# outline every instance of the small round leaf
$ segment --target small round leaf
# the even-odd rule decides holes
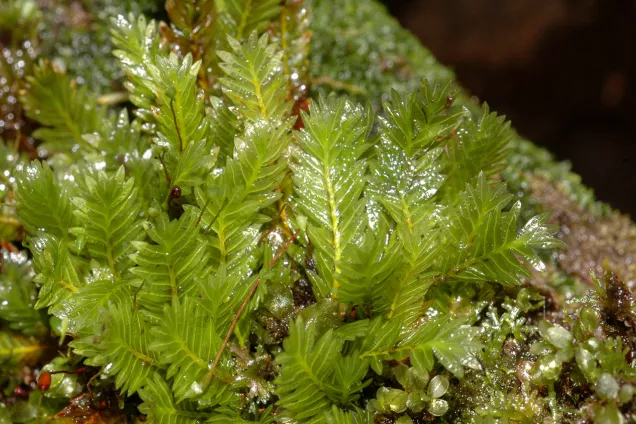
[[[580,312],[580,319],[581,325],[584,330],[589,333],[594,333],[599,325],[599,320],[597,312],[590,306],[585,306]]]
[[[541,379],[548,381],[556,381],[560,375],[562,367],[562,363],[556,359],[555,355],[547,355],[539,360],[538,367],[538,372]]]
[[[449,382],[448,378],[442,375],[436,375],[430,382],[428,388],[427,393],[431,398],[436,399],[442,397],[447,391],[449,386]]]
[[[607,373],[603,373],[598,379],[596,383],[596,391],[599,396],[606,399],[615,399],[618,395],[619,390],[619,386],[616,380],[611,374]]]
[[[435,416],[441,416],[445,414],[448,410],[449,408],[448,404],[445,400],[441,399],[434,399],[430,404],[427,410],[429,413]]]
[[[572,340],[572,334],[567,330],[561,326],[555,325],[546,330],[546,337],[551,344],[556,347],[560,349],[565,348],[571,344]]]
[[[635,390],[633,386],[629,384],[625,384],[620,388],[619,395],[619,400],[620,404],[624,404],[629,402],[631,401],[636,390]]]
[[[593,355],[587,350],[582,348],[578,348],[576,352],[576,360],[577,364],[585,376],[589,376],[596,370],[597,366],[596,365],[596,361]]]
[[[407,415],[404,415],[400,417],[394,422],[397,424],[413,424],[413,420]]]

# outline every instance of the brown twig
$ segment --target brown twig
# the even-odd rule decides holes
[[[102,373],[103,369],[102,367],[102,369],[90,378],[87,384],[87,388],[89,392],[91,398],[95,397],[94,396],[92,389],[92,384],[95,379]]]
[[[174,98],[171,98],[170,103],[170,108],[172,113],[173,121],[178,138],[179,142],[179,152],[183,152],[184,145],[183,147],[183,141],[179,127],[177,120],[176,114],[173,106]]]
[[[162,166],[164,173],[165,177],[170,188],[172,187],[172,182],[171,178],[169,174],[166,166],[164,160],[165,153],[162,153],[162,154],[159,158],[160,163]]]
[[[212,380],[213,376],[222,354],[226,348],[230,338],[237,324],[240,317],[251,298],[254,294],[260,283],[260,278],[256,280],[247,296],[244,300],[241,306],[235,315],[221,347],[215,359],[208,375],[208,385]],[[267,268],[271,268],[282,255],[293,241],[298,237],[300,230],[297,230],[285,243],[270,262]]]

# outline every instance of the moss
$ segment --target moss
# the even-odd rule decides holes
[[[636,385],[632,364],[636,343],[633,287],[636,282],[636,229],[630,220],[597,201],[566,163],[556,163],[550,154],[506,129],[505,136],[512,138],[506,166],[500,166],[490,177],[507,182],[509,191],[522,202],[520,226],[537,213],[548,212],[565,246],[542,256],[546,269],[523,278],[523,287],[502,287],[487,281],[474,282],[467,273],[458,279],[453,268],[430,283],[432,288],[412,305],[417,317],[409,326],[424,327],[445,316],[453,330],[444,343],[459,335],[476,355],[453,357],[463,350],[449,343],[447,356],[430,348],[430,377],[449,381],[447,392],[429,395],[429,374],[420,386],[404,377],[429,357],[400,354],[374,363],[368,373],[358,376],[367,386],[360,389],[354,404],[375,415],[375,423],[444,422],[452,423],[612,422],[629,421],[636,413],[636,401],[630,392]],[[24,117],[18,96],[30,87],[25,82],[37,55],[50,59],[52,76],[63,69],[75,80],[64,88],[88,87],[95,95],[121,89],[122,71],[112,58],[107,18],[126,11],[156,12],[155,3],[96,0],[84,3],[44,2],[38,13],[17,18],[11,25],[22,28],[41,21],[39,36],[29,31],[21,38],[0,24],[0,41],[19,40],[4,57],[2,72],[10,90],[0,96],[4,140],[0,165],[8,170],[0,178],[0,218],[17,224],[0,232],[3,240],[3,294],[15,295],[15,285],[23,283],[28,319],[38,324],[27,326],[57,338],[66,331],[65,321],[33,313],[31,298],[36,289],[29,272],[9,272],[6,258],[21,248],[23,230],[16,220],[12,172],[37,154],[31,134],[37,123]],[[308,73],[306,56],[287,57],[287,64],[300,73],[286,94],[295,103],[292,116],[307,108],[306,85],[314,104],[319,96],[335,92],[372,105],[376,113],[383,114],[381,104],[392,99],[391,91],[408,92],[420,87],[422,77],[446,85],[455,77],[373,0],[314,0],[284,2],[298,19],[295,36],[303,39],[298,51],[307,52],[305,5],[311,9],[311,37]],[[321,297],[315,277],[324,271],[324,258],[316,259],[315,246],[306,238],[288,246],[289,273],[281,273],[254,292],[254,301],[244,304],[251,318],[239,321],[220,364],[219,380],[235,373],[235,393],[219,411],[239,405],[243,418],[266,417],[277,398],[278,356],[287,350],[294,322],[306,323],[321,348],[330,344],[326,337],[340,330],[347,342],[339,353],[354,358],[352,343],[362,330],[354,326],[375,313],[362,302],[349,305]],[[45,396],[35,388],[35,373],[43,358],[27,358],[25,371],[9,373],[2,383],[5,389],[0,405],[8,405],[22,421],[34,420],[41,402],[40,417],[56,415],[61,421],[95,419],[124,420],[137,414],[138,397],[129,397],[122,412],[111,379],[98,379],[89,390],[88,380],[100,372],[99,367],[67,380],[82,387],[77,397],[56,399],[52,390]],[[137,110],[139,122],[130,127],[120,119],[106,131],[96,128],[90,142],[98,143],[115,133],[124,138],[143,125],[144,134],[129,142],[143,158],[158,115],[167,112],[155,108],[155,98],[140,97],[149,102]],[[480,118],[483,109],[464,90],[443,101],[440,114],[453,117]],[[194,203],[187,188],[163,182],[151,190],[166,190],[170,218],[187,217]],[[273,246],[292,235],[291,229],[308,225],[279,203],[264,214],[276,217],[272,227],[283,227],[270,233]],[[25,328],[12,326],[12,317],[0,314],[3,343],[38,345]],[[186,26],[170,29],[163,25],[161,41],[172,47],[197,50]],[[228,156],[238,130],[233,122],[211,129]],[[98,174],[94,157],[87,155],[89,166],[78,160],[63,177],[65,181],[81,173]],[[107,272],[82,257],[79,268],[94,283]],[[197,78],[209,94],[223,95],[221,89],[205,70]],[[53,167],[65,168],[84,153],[70,152],[52,158]],[[205,237],[225,205],[213,214],[202,212],[195,224],[205,223]],[[123,152],[117,152],[117,161],[129,173],[143,162],[139,157],[130,162]],[[144,302],[145,283],[135,282],[135,290],[124,292],[137,304]],[[69,252],[80,255],[85,243],[75,226]],[[154,220],[163,206],[143,199],[143,213]],[[164,174],[166,166],[161,155],[161,167],[143,169],[142,179]],[[264,28],[283,40],[284,18]],[[158,404],[158,392],[140,391],[145,404]],[[94,355],[90,336],[77,345],[87,356]],[[454,127],[434,141],[456,151],[460,145],[444,145],[446,137],[454,137]],[[353,401],[341,402],[350,409],[334,410],[351,418],[356,412]],[[286,177],[277,190],[289,198],[292,183]],[[207,308],[218,294],[216,286],[200,303]],[[231,115],[222,102],[215,105],[215,117]],[[143,95],[172,97],[159,86]],[[186,408],[189,403],[163,399],[172,408]],[[204,410],[220,400],[202,399],[200,405]],[[167,127],[177,120],[171,99],[172,118],[161,122]],[[159,308],[145,317],[156,325]],[[251,265],[272,252],[256,252]],[[599,280],[589,274],[591,268],[599,275],[608,275]],[[374,329],[382,337],[392,329]],[[29,59],[16,68],[16,57]],[[19,302],[11,299],[12,310],[18,310]],[[173,137],[182,140],[178,125]],[[202,105],[191,109],[203,115]],[[365,153],[363,159],[373,158],[375,153]],[[0,408],[0,421],[8,414]],[[198,205],[206,210],[212,201]],[[375,243],[369,238],[355,243]],[[376,223],[379,234],[385,223]],[[234,315],[226,311],[228,324]]]

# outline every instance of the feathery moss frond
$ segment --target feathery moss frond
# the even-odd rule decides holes
[[[118,279],[122,271],[128,267],[129,261],[127,255],[130,251],[131,241],[136,240],[141,230],[141,222],[139,218],[140,206],[133,178],[126,179],[124,170],[121,166],[115,174],[109,175],[100,170],[95,178],[86,176],[84,189],[81,196],[71,198],[76,209],[73,211],[82,227],[76,227],[73,232],[79,237],[84,238],[91,257],[99,261],[112,272],[113,278]]]
[[[140,412],[147,415],[149,423],[160,424],[198,424],[210,416],[209,413],[198,411],[196,405],[188,402],[175,402],[173,396],[169,387],[165,380],[156,372],[150,382],[143,389],[139,390],[139,394],[143,402],[139,407]]]
[[[67,297],[76,292],[83,286],[83,273],[80,260],[72,254],[69,250],[67,241],[46,233],[40,233],[35,237],[29,240],[29,248],[33,256],[34,268],[37,273],[34,281],[41,285],[35,308],[52,307],[54,311]]]
[[[426,323],[407,334],[399,344],[399,349],[407,348],[411,351],[410,356],[413,366],[422,372],[430,372],[434,365],[433,355],[437,358],[444,367],[459,378],[463,376],[465,366],[480,369],[475,357],[482,347],[481,343],[476,339],[480,329],[469,325],[476,319],[474,317],[460,318],[452,318],[445,316]]]
[[[505,117],[490,111],[488,105],[484,103],[480,116],[469,119],[464,119],[462,125],[456,130],[456,136],[450,138],[446,148],[447,156],[445,162],[445,173],[448,177],[446,190],[451,201],[458,198],[458,193],[464,189],[464,185],[470,182],[481,173],[488,177],[495,175],[503,170],[506,165],[506,159],[514,133],[510,126],[510,122],[505,121]]]
[[[270,20],[276,18],[280,12],[280,1],[276,0],[237,0],[233,1],[223,0],[217,2],[217,8],[222,27],[221,32],[240,41],[255,31],[261,33],[268,27]]]
[[[520,208],[519,202],[515,203],[509,211],[504,211],[511,198],[502,185],[495,183],[493,188],[481,173],[474,186],[469,184],[454,212],[447,232],[442,267],[446,276],[464,280],[480,282],[493,281],[505,285],[520,285],[520,276],[530,276],[529,271],[517,257],[541,269],[542,262],[533,250],[558,247],[562,243],[552,237],[553,228],[545,225],[546,216],[533,218],[522,230],[518,230],[518,220]]]
[[[152,107],[155,103],[155,93],[147,84],[149,77],[148,64],[155,64],[157,55],[161,50],[156,25],[154,21],[147,22],[146,18],[142,15],[136,18],[131,14],[127,17],[120,15],[112,20],[111,38],[115,49],[113,53],[119,60],[124,71],[129,81],[124,85],[130,93],[130,101],[139,108],[134,113],[148,123],[154,122]]]
[[[220,51],[218,54],[223,61],[220,65],[226,76],[220,79],[224,94],[228,97],[246,119],[253,122],[260,120],[282,120],[289,112],[292,105],[286,102],[285,77],[281,70],[281,60],[283,53],[276,44],[270,43],[268,35],[264,34],[259,38],[256,32],[252,32],[247,41],[242,44],[235,39],[229,38],[229,44],[233,53]]]
[[[138,294],[138,300],[140,304],[151,311],[161,312],[166,304],[174,303],[179,298],[196,290],[195,278],[201,274],[208,261],[209,257],[205,242],[199,232],[197,220],[198,210],[189,208],[178,220],[170,221],[165,213],[161,214],[152,221],[144,224],[145,229],[153,244],[143,241],[133,241],[132,244],[136,251],[131,257],[132,261],[139,266],[131,268],[131,273],[141,280],[142,286]]]
[[[41,369],[39,386],[47,387],[46,371],[67,371],[73,374],[53,377],[56,386],[20,401],[15,390],[16,405],[39,406],[31,416],[60,416],[61,379],[73,381],[73,394],[85,387],[91,393],[72,398],[64,413],[83,410],[160,423],[314,423],[359,424],[387,420],[403,424],[449,413],[442,421],[454,422],[467,417],[453,410],[461,395],[478,416],[481,399],[509,398],[497,386],[516,388],[526,398],[557,417],[554,383],[561,373],[545,369],[553,358],[583,370],[583,380],[596,385],[603,367],[610,387],[598,399],[606,410],[626,409],[635,392],[623,342],[620,337],[580,349],[574,365],[573,340],[590,340],[604,330],[589,312],[571,322],[564,313],[562,327],[539,325],[540,340],[530,353],[513,345],[533,340],[537,330],[519,320],[517,312],[500,316],[493,311],[514,308],[504,297],[520,293],[514,307],[525,312],[536,307],[518,291],[531,266],[542,268],[539,249],[559,247],[545,215],[522,214],[504,185],[492,181],[508,178],[504,160],[513,134],[503,117],[475,108],[453,89],[442,69],[442,83],[424,81],[413,94],[388,89],[417,87],[407,47],[379,12],[364,1],[343,0],[333,4],[332,22],[334,43],[312,40],[313,59],[348,58],[312,79],[309,74],[310,6],[326,11],[322,0],[168,0],[165,6],[172,23],[157,23],[130,15],[113,19],[112,37],[130,96],[115,92],[99,98],[44,61],[24,88],[23,102],[50,156],[34,151],[44,163],[27,165],[11,148],[22,149],[31,127],[12,128],[0,161],[7,169],[0,178],[0,195],[12,240],[3,240],[0,273],[0,348],[0,358],[12,367],[40,357],[43,351],[29,340],[6,331],[60,336],[69,358]],[[16,273],[4,252],[18,252],[22,242],[31,250],[36,277]],[[606,312],[633,329],[628,289],[616,286],[622,305]],[[517,365],[534,353],[542,355],[534,377],[521,376]],[[349,91],[351,96],[310,98],[309,88]],[[368,105],[384,102],[384,113],[356,103],[365,92],[378,94]],[[342,21],[352,14],[370,21],[343,30]],[[14,372],[0,382],[9,396],[19,377]],[[116,113],[107,108],[112,98],[132,101]],[[531,387],[547,384],[548,395],[526,396]],[[377,22],[383,23],[371,40],[381,46],[369,45],[366,35]],[[420,52],[417,60],[429,64],[429,54]],[[324,27],[326,16],[313,20]],[[492,392],[482,396],[474,386]]]
[[[86,332],[90,332],[105,320],[111,305],[124,305],[133,297],[132,281],[124,280],[113,280],[109,275],[98,277],[82,287],[64,301],[61,307],[53,311],[55,315],[64,320],[68,320],[68,331],[73,334],[82,334]]]
[[[302,116],[305,127],[299,134],[299,145],[292,150],[293,161],[290,165],[293,172],[294,191],[297,195],[295,206],[300,214],[306,215],[309,219],[307,231],[310,239],[315,248],[318,273],[310,273],[321,296],[338,298],[338,289],[343,284],[340,280],[342,272],[340,266],[346,246],[358,236],[365,225],[363,215],[366,200],[361,197],[365,187],[366,160],[361,157],[368,147],[366,138],[371,128],[372,120],[369,111],[342,98],[321,98],[317,104],[311,104],[309,113]]]
[[[65,188],[57,179],[49,166],[45,163],[33,162],[16,173],[16,188],[15,193],[17,204],[17,210],[20,221],[30,234],[36,234],[39,230],[60,238],[67,238],[69,229],[76,224],[76,220],[71,211],[71,205],[68,192]]]
[[[35,68],[33,77],[26,78],[31,86],[21,100],[29,117],[44,126],[34,132],[34,137],[45,141],[44,148],[53,152],[58,151],[69,152],[71,146],[77,145],[89,152],[97,149],[82,137],[99,129],[102,121],[106,118],[106,108],[97,105],[95,95],[89,92],[87,86],[78,86],[69,75],[55,70],[53,66],[47,63],[42,63]]]
[[[0,319],[9,322],[9,328],[27,335],[42,335],[47,330],[45,316],[34,308],[36,296],[36,286],[33,280],[32,264],[28,259],[26,251],[13,253],[0,248],[0,264],[1,268],[0,279]]]
[[[277,380],[278,405],[284,409],[294,419],[308,421],[316,415],[320,415],[333,404],[337,402],[346,405],[353,399],[352,395],[365,387],[361,380],[366,376],[367,362],[354,357],[344,358],[339,353],[342,341],[330,330],[318,338],[316,334],[316,327],[311,323],[306,324],[300,316],[292,325],[289,337],[283,343],[284,351],[275,358],[281,366],[281,373]]]
[[[173,391],[176,398],[180,401],[200,394],[201,388],[191,383],[201,381],[202,377],[209,372],[209,368],[221,347],[222,339],[218,334],[214,318],[192,300],[186,299],[182,302],[176,301],[170,306],[166,304],[162,321],[159,326],[153,328],[153,341],[149,348],[156,352],[161,364],[168,366],[166,377],[174,380]],[[186,329],[182,328],[185,321],[189,323]]]
[[[149,326],[136,311],[132,311],[132,305],[130,301],[121,305],[110,305],[104,324],[98,323],[97,328],[103,325],[96,342],[93,335],[88,335],[71,343],[75,353],[88,357],[86,364],[94,366],[103,366],[102,374],[115,377],[115,386],[124,393],[131,395],[150,382],[154,374],[158,372],[158,358],[154,352],[149,349],[151,336]]]
[[[15,367],[32,365],[36,363],[41,356],[45,354],[49,346],[43,344],[34,337],[27,337],[14,333],[4,331],[0,331],[0,363],[2,367],[9,366]]]
[[[447,136],[460,125],[467,112],[460,108],[450,108],[455,91],[448,85],[442,88],[439,83],[432,85],[424,79],[421,91],[408,94],[402,96],[393,89],[391,102],[384,102],[385,118],[380,119],[384,129],[383,133],[386,140],[400,147],[408,158],[421,154],[433,146],[436,141],[440,141]]]

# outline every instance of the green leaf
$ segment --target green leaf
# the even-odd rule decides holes
[[[363,215],[366,201],[362,196],[366,181],[366,161],[361,157],[368,147],[366,138],[371,128],[372,120],[369,111],[342,98],[321,98],[310,106],[310,113],[302,116],[305,127],[299,134],[299,146],[292,149],[293,161],[290,165],[293,175],[296,209],[309,218],[308,231],[309,238],[314,246],[319,278],[314,278],[315,288],[322,297],[339,298],[339,288],[343,285],[341,264],[345,248],[359,236],[365,225]]]
[[[81,339],[77,339],[70,344],[76,354],[88,357],[86,364],[94,366],[103,366],[102,373],[106,376],[115,376],[115,387],[130,396],[150,382],[157,371],[158,357],[149,348],[151,336],[149,326],[136,311],[132,311],[130,301],[122,305],[111,305],[105,320],[105,328],[95,341],[95,335],[91,334]]]
[[[201,274],[209,259],[209,253],[203,237],[199,234],[198,217],[198,209],[188,208],[179,220],[170,221],[165,213],[160,214],[154,221],[145,223],[144,228],[153,244],[143,241],[133,241],[132,244],[136,252],[129,257],[137,266],[130,269],[131,273],[140,278],[143,284],[138,294],[138,299],[141,305],[153,312],[162,312],[166,304],[174,303],[178,298],[194,293],[197,287],[195,280]]]
[[[515,203],[509,211],[503,210],[512,197],[505,192],[505,186],[495,183],[491,185],[481,173],[474,185],[468,185],[453,213],[446,237],[442,266],[446,276],[466,281],[483,282],[490,281],[510,286],[520,284],[520,276],[530,276],[530,272],[517,256],[541,271],[544,266],[534,249],[544,249],[562,246],[561,242],[552,237],[553,228],[545,224],[547,216],[533,217],[521,230],[517,230],[519,215],[521,206],[519,202]]]
[[[140,412],[147,415],[147,422],[159,424],[199,424],[211,415],[197,410],[196,404],[189,402],[175,402],[170,389],[166,382],[159,374],[155,373],[152,378],[144,388],[139,390],[139,394],[143,402],[139,407]]]
[[[276,0],[222,0],[217,2],[217,10],[222,26],[220,31],[234,38],[239,40],[254,32],[264,32],[269,25],[270,20],[275,19],[280,12],[280,1]]]
[[[62,184],[57,179],[49,166],[44,163],[34,161],[16,173],[16,187],[15,194],[17,202],[17,210],[20,221],[30,234],[34,234],[41,230],[58,238],[67,238],[69,228],[76,224],[75,218],[71,211],[71,205],[68,192]]]
[[[45,233],[41,233],[29,240],[29,248],[33,256],[34,267],[37,273],[34,281],[41,285],[35,308],[53,307],[53,313],[62,303],[67,298],[83,286],[83,273],[79,261],[68,249],[67,242]]]
[[[0,249],[0,262],[1,266],[0,279],[0,319],[7,321],[10,329],[29,335],[43,335],[47,330],[47,324],[45,324],[45,316],[34,308],[36,296],[36,286],[33,280],[32,266],[25,251],[17,253],[9,252],[4,249]]]
[[[75,233],[84,237],[91,257],[110,269],[114,279],[119,279],[121,271],[127,268],[129,264],[128,254],[131,248],[131,241],[136,239],[140,236],[141,228],[141,222],[139,218],[140,208],[137,191],[133,178],[125,179],[124,167],[120,167],[116,173],[109,175],[102,171],[97,172],[96,178],[86,175],[81,197],[72,198],[73,205],[77,208],[73,211],[82,227],[75,229]]]
[[[41,149],[52,151],[71,153],[78,150],[73,146],[78,145],[84,153],[96,150],[96,146],[92,145],[81,136],[99,130],[102,121],[106,118],[106,108],[97,106],[95,95],[89,92],[87,86],[78,86],[69,75],[56,71],[54,67],[43,61],[39,66],[35,67],[33,76],[27,78],[29,86],[21,100],[29,117],[43,126],[34,132],[33,136],[45,142]]]
[[[472,327],[467,324],[471,318],[451,318],[447,315],[427,322],[409,333],[399,343],[399,349],[407,349],[412,351],[412,363],[420,372],[431,371],[433,364],[432,358],[433,354],[445,368],[459,378],[463,377],[465,365],[474,368],[480,367],[476,361],[476,354],[481,350],[482,346],[477,337],[480,331],[480,327]]]
[[[441,398],[447,391],[449,387],[449,382],[448,378],[442,375],[436,375],[430,382],[428,386],[427,392],[428,396],[434,399]]]
[[[258,38],[257,32],[252,32],[246,42],[242,43],[232,38],[228,40],[233,53],[221,51],[218,54],[223,61],[220,65],[226,76],[220,79],[224,93],[237,108],[241,116],[250,121],[254,122],[260,120],[282,120],[289,113],[291,106],[286,100],[285,78],[281,71],[281,60],[283,53],[278,50],[278,45],[269,43],[267,33]]]
[[[431,402],[427,409],[427,410],[431,415],[436,416],[441,416],[445,414],[448,410],[449,406],[446,400],[440,399],[435,399],[431,401]]]
[[[222,345],[222,339],[218,334],[213,317],[208,314],[192,300],[187,298],[182,302],[175,301],[171,306],[166,305],[160,325],[152,329],[153,342],[148,346],[160,358],[160,363],[168,367],[166,377],[173,380],[173,393],[180,403],[185,398],[190,398],[201,394],[202,390],[199,383],[204,375],[208,373],[210,367]],[[187,322],[187,330],[182,326]]]

